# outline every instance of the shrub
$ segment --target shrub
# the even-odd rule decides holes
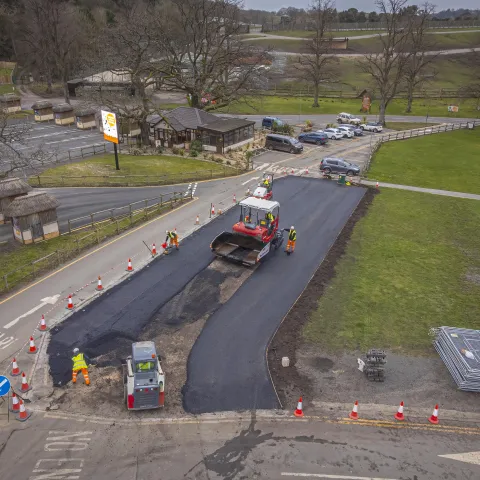
[[[182,148],[180,149],[179,150],[179,155],[184,156],[185,152],[186,151]]]
[[[251,150],[247,150],[249,151],[245,152],[245,157],[247,161],[251,161],[250,160],[252,157],[254,152]]]
[[[158,154],[162,154],[164,152],[164,148],[162,146],[158,146],[157,148],[156,146],[156,151]]]
[[[203,151],[203,145],[201,141],[201,140],[198,140],[198,139],[191,142],[190,149],[191,151],[195,151],[198,153],[199,153]]]
[[[197,150],[191,150],[190,153],[190,157],[198,157],[199,154]]]
[[[311,128],[313,124],[311,120],[307,120],[306,119],[305,124],[307,128]]]
[[[180,149],[174,146],[172,148],[172,154],[177,155],[180,153]]]

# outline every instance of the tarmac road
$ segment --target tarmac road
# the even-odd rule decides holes
[[[280,216],[282,227],[296,226],[298,238],[295,254],[287,257],[281,250],[274,253],[240,288],[231,299],[209,319],[191,352],[188,363],[188,377],[184,393],[184,408],[192,414],[228,410],[267,409],[279,407],[278,402],[269,377],[265,353],[267,345],[283,318],[301,293],[320,264],[365,192],[362,188],[340,188],[335,183],[296,177],[275,180],[275,199],[281,203]]]

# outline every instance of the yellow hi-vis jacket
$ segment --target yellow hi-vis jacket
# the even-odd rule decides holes
[[[81,370],[83,369],[87,369],[87,364],[84,358],[84,354],[83,353],[79,353],[79,354],[73,357],[72,356],[73,366],[72,370],[75,371]]]

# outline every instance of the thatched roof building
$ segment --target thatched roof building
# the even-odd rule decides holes
[[[96,112],[97,111],[93,108],[87,107],[83,108],[80,108],[75,110],[75,114],[78,118],[79,117],[95,116]]]
[[[53,112],[58,113],[72,112],[74,110],[73,106],[67,103],[61,103],[63,104],[58,104],[54,106],[53,107]]]
[[[0,96],[0,109],[8,113],[16,112],[21,110],[21,97],[13,93],[8,93]]]
[[[96,128],[96,118],[95,120],[96,111],[94,108],[86,107],[84,108],[80,108],[75,110],[76,125],[78,129],[85,129]]]
[[[34,117],[35,121],[41,122],[46,121],[53,120],[54,116],[53,110],[53,106],[51,102],[45,100],[41,100],[34,103],[31,108],[34,110]]]
[[[0,224],[2,224],[9,220],[9,216],[5,215],[4,211],[11,202],[18,196],[26,194],[33,189],[29,184],[18,178],[8,178],[0,181]]]
[[[41,100],[36,102],[31,106],[32,110],[39,110],[48,109],[53,107],[53,104],[50,102],[45,100]]]
[[[58,104],[53,107],[53,111],[55,119],[55,123],[58,125],[69,125],[75,123],[75,119],[74,110],[73,106],[67,103],[61,103],[63,104]]]
[[[36,191],[20,197],[18,197],[10,203],[5,212],[9,217],[24,217],[33,214],[55,209],[60,205],[57,199],[45,192],[40,192]]]

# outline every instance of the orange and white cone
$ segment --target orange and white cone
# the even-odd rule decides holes
[[[309,170],[307,166],[305,173],[308,175],[309,174]]]
[[[403,411],[404,411],[404,403],[402,400],[399,406],[397,412],[394,416],[395,419],[399,421],[403,421],[405,419]]]
[[[429,422],[433,424],[437,424],[439,423],[438,414],[439,407],[437,403],[434,408],[433,413],[429,418]]]
[[[355,403],[352,410],[349,415],[350,418],[356,420],[359,418],[358,413],[358,401],[355,401]]]
[[[377,180],[376,185],[376,189],[379,189],[379,183]]]
[[[12,403],[11,405],[10,412],[15,413],[15,414],[19,412],[20,407],[18,398],[14,391],[13,393],[12,391]]]
[[[24,372],[22,372],[22,379],[21,390],[23,393],[27,392],[32,389],[31,388],[27,382],[27,379]]]
[[[98,276],[98,281],[97,285],[96,290],[99,291],[103,290],[103,286],[101,278],[101,276]]]
[[[211,215],[214,216],[215,214],[215,208],[213,204],[212,203]]]
[[[128,260],[127,267],[126,271],[133,271],[133,268],[132,263],[130,257]]]
[[[34,342],[34,338],[31,336],[29,340],[29,349],[28,353],[31,354],[35,354],[37,353],[37,349]]]
[[[16,418],[16,420],[23,422],[27,420],[32,414],[31,412],[27,412],[23,401],[20,401],[20,406],[18,415]]]
[[[236,199],[236,195],[234,192],[233,197],[233,203],[235,203],[236,205],[237,201]]]
[[[197,215],[196,218],[195,224],[198,225],[199,225],[199,215]]]
[[[301,396],[298,401],[296,410],[294,411],[294,415],[297,417],[304,417],[303,408],[303,400]]]
[[[11,376],[19,376],[20,374],[21,373],[15,358],[13,358],[12,365],[12,369]]]
[[[153,243],[152,248],[152,254],[153,256],[157,255],[157,252],[155,243]]]
[[[72,298],[72,294],[69,294],[68,298],[67,309],[73,309],[74,307],[73,301]]]
[[[48,327],[47,327],[44,315],[42,314],[41,320],[39,325],[38,330],[43,332],[48,330]]]

